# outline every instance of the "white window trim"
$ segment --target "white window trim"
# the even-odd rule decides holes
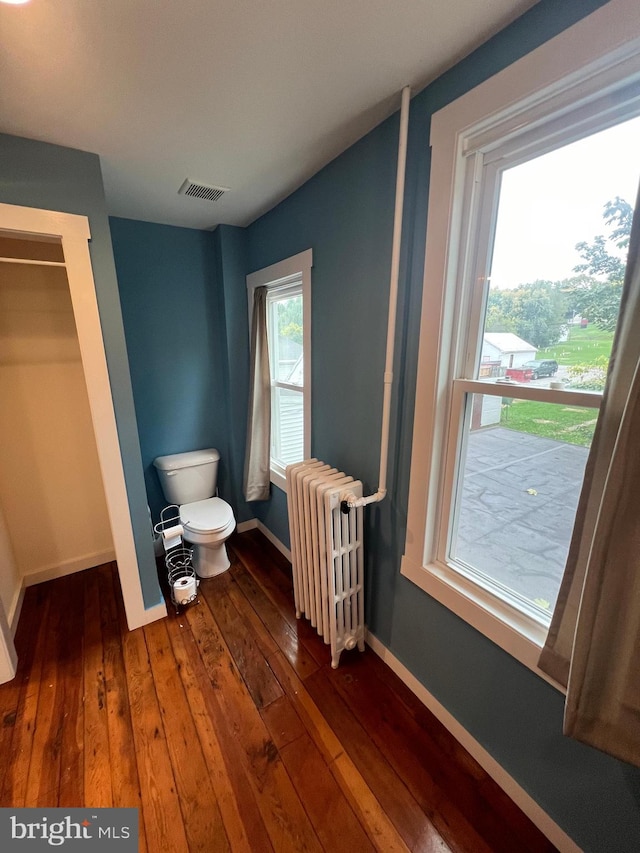
[[[521,128],[535,126],[536,120],[548,114],[551,101],[559,113],[596,99],[605,87],[625,77],[640,79],[640,5],[634,0],[614,0],[435,114],[431,124],[432,154],[424,280],[406,540],[401,573],[547,681],[562,689],[536,666],[548,628],[538,620],[514,609],[436,558],[435,545],[442,510],[448,497],[443,494],[443,472],[451,404],[455,335],[457,262],[465,235],[463,212],[466,194],[465,155],[474,150],[491,151],[492,140],[503,139],[512,132],[517,144],[527,142]],[[617,122],[613,105],[610,124]]]
[[[310,458],[311,454],[311,269],[313,265],[313,257],[311,248],[248,275],[246,279],[249,311],[249,339],[251,335],[251,327],[254,289],[265,285],[270,290],[287,285],[287,280],[301,276],[303,301],[303,363],[304,385],[303,399],[304,427],[304,458]],[[271,482],[287,493],[285,472],[279,466],[272,466],[270,472]]]

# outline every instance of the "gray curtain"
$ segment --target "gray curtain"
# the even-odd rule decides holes
[[[268,500],[270,496],[270,435],[271,413],[271,386],[267,332],[267,318],[266,309],[267,287],[259,287],[254,290],[251,335],[251,360],[250,391],[244,476],[244,493],[247,501]]]
[[[565,573],[546,644],[540,659],[540,668],[567,687],[564,733],[640,767],[640,194],[635,208],[621,308],[602,405],[588,461]]]

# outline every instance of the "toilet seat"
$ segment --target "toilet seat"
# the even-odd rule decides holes
[[[225,530],[234,519],[232,507],[221,498],[215,497],[182,505],[180,509],[180,517],[181,523],[185,529],[197,534],[213,534]]]

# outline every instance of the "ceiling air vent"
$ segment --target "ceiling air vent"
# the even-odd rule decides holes
[[[230,188],[222,187],[212,186],[199,183],[186,179],[180,188],[178,192],[185,195],[209,201],[217,201]]]

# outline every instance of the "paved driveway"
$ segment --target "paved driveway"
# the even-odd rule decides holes
[[[479,569],[530,600],[542,599],[554,607],[566,560],[588,452],[586,448],[495,426],[470,433],[464,477],[455,556]]]

